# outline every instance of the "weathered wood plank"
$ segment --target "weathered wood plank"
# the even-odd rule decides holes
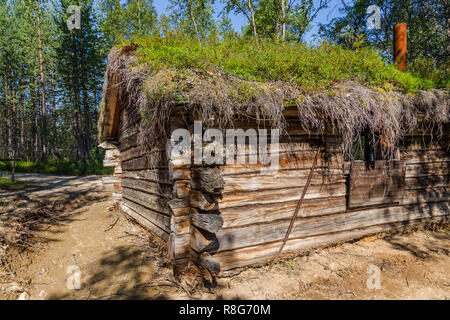
[[[214,233],[210,233],[192,226],[191,229],[191,240],[190,244],[192,249],[199,253],[203,253],[202,252],[211,250],[216,251],[219,246],[218,240]]]
[[[300,195],[298,195],[296,200],[283,202],[256,204],[224,208],[219,209],[224,222],[223,228],[229,228],[233,227],[264,223],[270,223],[277,220],[287,219],[291,217],[297,205]],[[346,198],[344,195],[339,197],[333,197],[314,199],[308,199],[304,200],[298,214],[299,217],[306,217],[326,215],[345,212],[346,208]]]
[[[226,208],[243,206],[246,205],[253,205],[275,203],[285,203],[283,202],[298,200],[303,190],[304,186],[300,186],[296,188],[289,188],[273,190],[263,190],[244,192],[235,192],[223,193],[222,199],[218,200],[219,212]],[[315,199],[331,197],[341,197],[346,195],[346,187],[345,183],[336,183],[338,184],[314,185],[310,185],[305,196],[305,199]]]
[[[103,166],[106,167],[115,167],[120,165],[121,164],[120,160],[103,160]]]
[[[349,189],[349,208],[352,208],[379,204],[398,203],[402,201],[405,185],[405,161],[376,161],[371,163],[358,161],[352,163],[350,168]]]
[[[450,186],[450,175],[444,175],[442,176],[430,176],[414,177],[406,178],[405,181],[405,189],[418,189],[430,187],[446,187]]]
[[[120,152],[123,152],[137,145],[137,140],[138,134],[136,133],[133,134],[120,140],[119,143],[119,148]]]
[[[170,215],[171,214],[170,210],[167,205],[167,199],[154,195],[137,190],[131,189],[124,187],[122,191],[123,197],[148,208],[166,215]]]
[[[450,199],[450,187],[428,187],[428,188],[408,190],[405,190],[405,192],[403,200],[403,204],[410,204],[430,202],[447,201]]]
[[[169,234],[151,222],[147,219],[141,216],[141,215],[124,204],[123,200],[120,204],[120,208],[122,212],[126,214],[135,220],[138,224],[147,229],[154,234],[159,237],[166,241],[168,240],[169,236]]]
[[[450,175],[450,161],[445,161],[443,162],[426,163],[412,164],[407,164],[406,167],[406,175],[405,173],[406,178],[416,177],[429,176],[433,176]]]
[[[185,234],[190,233],[190,218],[188,215],[182,216],[178,216],[172,215],[170,220],[171,226],[171,232],[175,233],[177,235]]]
[[[372,226],[362,229],[349,230],[335,233],[304,238],[288,240],[284,248],[283,253],[301,252],[312,249],[324,247],[335,244],[390,230],[408,225],[413,225],[425,222],[436,221],[442,221],[446,216],[439,216],[431,219],[425,219],[407,220],[408,223],[402,222],[392,223]],[[222,252],[214,253],[213,256],[220,265],[222,271],[228,270],[241,267],[269,262],[279,250],[282,241]]]
[[[189,257],[190,253],[190,241],[191,237],[190,234],[177,235],[173,233],[170,233],[170,236],[168,240],[169,254],[171,258],[172,259],[174,260],[187,261],[183,258]]]
[[[251,191],[281,189],[297,187],[305,184],[311,170],[305,169],[300,170],[278,171],[270,174],[256,173],[248,173],[223,177],[225,184],[223,191],[223,193],[234,192],[244,192]],[[347,178],[342,174],[342,170],[329,169],[328,172],[323,169],[321,173],[315,172],[312,177],[311,183],[315,185],[345,183]]]
[[[202,168],[192,168],[191,174],[192,184],[192,188],[198,190],[210,193],[214,193],[221,192],[224,185],[224,181],[221,175],[221,169],[218,167],[206,167]]]
[[[429,218],[435,216],[449,214],[450,209],[448,201],[438,203],[407,206],[397,206],[386,208],[380,208],[350,212],[328,216],[301,218],[297,219],[292,229],[290,237],[292,239],[327,234],[360,228],[366,228],[374,225],[406,221],[413,219]],[[229,229],[222,229],[216,233],[220,245],[219,251],[229,250],[271,242],[278,241],[284,238],[290,221],[284,220],[265,224]]]
[[[172,185],[172,183],[169,178],[169,174],[168,169],[147,169],[149,170],[133,171],[127,171],[122,174],[123,178],[130,178],[134,179],[145,180],[162,184]]]
[[[123,199],[124,204],[129,208],[133,210],[144,218],[148,220],[160,228],[168,233],[171,231],[170,226],[171,221],[170,217],[162,214],[160,212],[154,211],[143,206],[128,199]]]
[[[190,213],[190,207],[189,200],[187,199],[173,199],[168,202],[169,207],[174,216],[182,216],[189,215]]]
[[[193,259],[195,261],[200,265],[208,270],[214,275],[215,275],[219,274],[221,270],[219,262],[207,252],[200,254],[192,250],[191,252],[191,256]]]
[[[295,153],[283,153],[279,154],[279,166],[278,170],[301,169],[307,169],[311,168],[315,156],[315,152],[299,152]],[[249,164],[248,159],[246,159],[244,164],[227,164],[221,167],[223,176],[233,174],[238,174],[252,172],[260,172],[261,169],[270,167],[270,165],[263,165],[259,163],[255,164]],[[344,158],[342,153],[327,153],[321,155],[318,160],[316,168],[320,169],[322,168],[339,169],[343,169]]]
[[[212,196],[196,190],[191,190],[190,195],[190,205],[195,208],[206,211],[217,210],[218,208],[217,202],[215,198]]]
[[[191,208],[191,214],[192,224],[197,227],[201,229],[205,230],[209,232],[214,233],[218,231],[222,228],[224,222],[223,219],[220,214],[216,213],[208,214],[202,213],[198,213],[197,209]]]
[[[448,152],[441,150],[422,150],[418,151],[410,151],[406,153],[402,152],[401,155],[401,160],[406,160],[408,165],[409,164],[429,162],[435,162],[450,161]]]
[[[102,178],[102,183],[105,184],[109,184],[120,183],[121,180],[120,177],[112,176],[105,176],[103,177]]]
[[[127,178],[122,178],[122,187],[137,190],[165,198],[170,199],[172,198],[171,193],[170,187],[167,185],[161,185],[155,182],[144,180],[139,180]]]

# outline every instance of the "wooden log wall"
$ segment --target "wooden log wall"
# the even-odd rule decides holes
[[[386,184],[390,187],[389,199],[373,198],[373,192],[380,192],[379,185],[369,188],[364,196],[375,201],[366,203],[356,200],[350,205],[351,184],[349,166],[344,160],[341,139],[330,131],[326,134],[308,133],[301,129],[295,114],[287,114],[288,136],[282,136],[278,147],[279,155],[279,170],[275,172],[261,171],[263,164],[247,164],[253,150],[246,149],[246,164],[227,164],[219,166],[194,165],[183,156],[174,157],[164,149],[146,150],[142,143],[139,112],[132,107],[122,111],[119,129],[118,149],[120,153],[122,198],[121,210],[168,242],[169,253],[176,267],[184,268],[192,259],[214,274],[234,268],[263,263],[271,259],[279,249],[310,171],[318,145],[324,147],[313,175],[311,183],[283,253],[295,252],[328,245],[410,224],[442,219],[449,214],[449,189],[450,157],[440,144],[420,143],[418,137],[409,136],[399,153],[399,165],[395,170],[396,178]],[[192,131],[193,121],[175,115],[171,121],[171,129],[186,128]],[[254,121],[237,120],[234,127],[245,129],[258,127]],[[360,174],[370,174],[367,179],[376,178],[377,173],[361,170]],[[393,192],[401,183],[404,189]]]
[[[172,198],[172,183],[169,177],[169,173],[166,154],[165,150],[156,149],[148,151],[143,142],[143,133],[141,130],[141,118],[138,108],[134,106],[130,106],[123,109],[121,112],[118,137],[118,147],[120,152],[122,197],[124,197],[120,205],[121,211],[131,217],[144,227],[153,233],[166,241],[168,241],[171,230],[171,218],[172,214],[169,204]]]
[[[415,137],[413,145],[401,151],[399,161],[388,166],[379,162],[374,169],[384,173],[389,179],[376,179],[372,188],[367,190],[367,196],[373,200],[366,203],[354,200],[349,207],[349,165],[345,163],[340,138],[331,132],[325,135],[313,133],[309,134],[300,129],[296,120],[288,118],[288,137],[280,137],[279,152],[280,169],[274,173],[265,174],[260,171],[262,165],[236,164],[220,166],[220,170],[224,185],[220,192],[199,187],[192,181],[191,204],[202,208],[203,216],[211,212],[223,221],[220,229],[214,229],[212,233],[198,232],[197,226],[193,226],[191,249],[193,259],[200,261],[202,253],[223,271],[239,267],[267,262],[273,257],[281,245],[310,170],[318,145],[325,147],[320,157],[309,188],[283,253],[295,252],[328,245],[403,226],[430,221],[440,221],[450,214],[449,201],[449,175],[450,155],[439,146],[427,146],[419,148]],[[192,224],[202,224],[203,218],[195,207],[192,211]],[[377,196],[381,185],[389,189],[386,199]],[[239,123],[234,128],[257,128],[256,123]],[[368,170],[364,179],[376,178],[377,173]],[[207,224],[214,228],[215,222]]]
[[[120,160],[120,151],[117,145],[116,141],[112,142],[104,142],[98,146],[105,150],[105,158],[103,162],[103,166],[108,167],[114,167],[114,171],[113,176],[102,177],[103,184],[113,184],[113,192],[112,196],[114,205],[118,205],[122,199],[122,193],[121,180],[122,172]]]

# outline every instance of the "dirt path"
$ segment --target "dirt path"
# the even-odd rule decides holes
[[[234,298],[253,299],[450,299],[450,232],[448,227],[441,227],[433,231],[420,230],[399,235],[369,238],[310,253],[306,256],[281,260],[270,271],[267,267],[249,268],[234,276],[219,278],[215,288],[209,289],[199,285],[196,290],[190,291],[190,287],[177,285],[173,280],[171,268],[164,250],[147,232],[110,209],[109,191],[102,186],[98,177],[70,178],[66,177],[44,176],[32,175],[20,177],[41,186],[25,197],[38,196],[56,200],[66,197],[66,205],[59,210],[58,218],[36,230],[31,249],[13,251],[8,267],[13,270],[14,276],[0,278],[0,299],[15,299],[25,290],[32,299],[226,299]],[[18,194],[9,194],[9,198],[25,196]]]

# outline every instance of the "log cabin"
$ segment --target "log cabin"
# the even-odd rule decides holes
[[[380,90],[355,81],[341,81],[324,90],[305,92],[294,86],[276,81],[263,83],[232,76],[219,69],[203,72],[195,70],[153,69],[139,62],[136,45],[130,45],[111,50],[106,74],[99,126],[101,147],[106,149],[104,165],[116,167],[114,177],[105,180],[115,185],[114,198],[122,212],[166,242],[173,265],[181,269],[194,262],[217,275],[236,268],[267,263],[273,259],[284,244],[282,255],[295,254],[403,227],[436,222],[447,223],[449,215],[450,175],[450,111],[448,91],[432,89],[409,94],[399,90]],[[232,152],[230,157],[224,143],[227,129],[242,129],[244,141],[240,154]],[[259,161],[264,142],[272,157],[276,155],[277,168],[271,168],[271,163]],[[212,156],[221,160],[212,162],[201,156],[213,144]],[[172,152],[183,141],[184,151]],[[257,143],[257,149],[251,147],[252,137]],[[292,220],[292,231],[286,233]],[[262,133],[266,134],[265,141],[261,140]]]

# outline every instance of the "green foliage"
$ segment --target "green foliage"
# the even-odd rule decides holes
[[[0,190],[19,190],[24,189],[28,187],[27,185],[19,181],[12,181],[8,178],[2,177],[0,177]]]
[[[395,23],[403,22],[407,24],[408,32],[408,61],[413,62],[422,56],[426,56],[434,62],[430,70],[447,67],[449,54],[448,37],[448,5],[441,0],[418,1],[402,0],[352,0],[339,7],[340,16],[333,19],[328,24],[320,26],[320,35],[347,48],[353,48],[357,46],[371,46],[381,50],[386,60],[392,61],[393,28]],[[367,8],[372,5],[380,7],[380,29],[371,29],[366,26],[368,17]]]
[[[49,160],[45,165],[42,161],[16,161],[15,171],[25,173],[43,173],[69,175],[108,175],[113,174],[113,168],[107,167],[103,167],[102,161],[102,157],[98,156],[99,157],[93,157],[85,162],[66,159]],[[11,171],[12,167],[12,164],[9,160],[8,162],[0,161],[0,170]]]
[[[413,92],[419,89],[426,89],[442,87],[443,83],[425,74],[402,73],[397,70],[394,65],[386,65],[381,56],[375,51],[369,48],[363,48],[359,50],[349,50],[323,43],[316,47],[311,47],[301,43],[293,43],[264,40],[257,44],[241,38],[215,42],[202,45],[197,41],[184,39],[177,37],[160,38],[152,37],[141,37],[131,41],[139,46],[136,53],[141,63],[145,63],[149,69],[156,72],[165,69],[173,69],[181,75],[185,69],[193,69],[205,72],[219,68],[229,74],[235,75],[245,79],[262,82],[271,81],[281,81],[294,84],[305,90],[315,90],[325,88],[337,82],[348,80],[357,81],[372,87],[393,88]]]

